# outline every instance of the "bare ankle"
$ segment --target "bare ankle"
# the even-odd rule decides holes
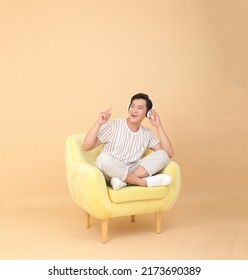
[[[147,186],[147,181],[144,179],[139,179],[141,180],[140,183],[141,181],[140,186],[148,187]]]
[[[144,178],[140,178],[133,173],[131,172],[129,172],[127,178],[126,176],[126,180],[125,180],[128,184],[142,186],[147,186],[147,182]]]

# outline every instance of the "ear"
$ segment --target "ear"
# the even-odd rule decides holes
[[[127,107],[127,110],[128,112],[131,105],[130,101]]]
[[[153,110],[153,105],[152,108],[147,112],[146,116],[149,120],[150,116],[151,110]]]

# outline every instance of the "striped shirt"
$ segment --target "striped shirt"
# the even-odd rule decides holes
[[[128,127],[126,119],[117,119],[109,121],[103,125],[101,127],[98,133],[99,140],[103,143],[102,152],[109,153],[117,159],[127,165],[130,165],[138,161],[142,157],[144,153],[147,148],[151,149],[159,143],[159,141],[152,132],[151,129],[141,126],[137,132],[132,132]]]

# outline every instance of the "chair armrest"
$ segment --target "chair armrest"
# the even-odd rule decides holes
[[[167,210],[171,208],[175,203],[179,195],[181,186],[181,172],[179,167],[177,163],[173,161],[170,161],[168,165],[162,170],[159,173],[166,174],[172,177],[172,183],[168,186],[169,190],[169,192],[165,199],[166,201],[166,209],[163,210]]]
[[[102,219],[110,217],[112,212],[111,202],[108,195],[106,183],[105,179],[101,171],[94,166],[86,162],[78,161],[74,161],[67,173],[69,174],[67,177],[68,185],[70,193],[73,199],[77,204],[80,207],[96,218]]]

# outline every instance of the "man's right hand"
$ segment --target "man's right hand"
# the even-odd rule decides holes
[[[101,144],[101,142],[97,136],[99,130],[101,126],[102,125],[108,121],[111,115],[111,112],[110,112],[112,108],[110,108],[104,112],[101,112],[99,115],[98,119],[93,126],[86,135],[83,142],[83,150],[86,151],[92,150]]]
[[[109,119],[111,115],[111,112],[110,112],[112,108],[110,108],[105,111],[100,113],[98,119],[98,123],[101,125],[107,122]]]

